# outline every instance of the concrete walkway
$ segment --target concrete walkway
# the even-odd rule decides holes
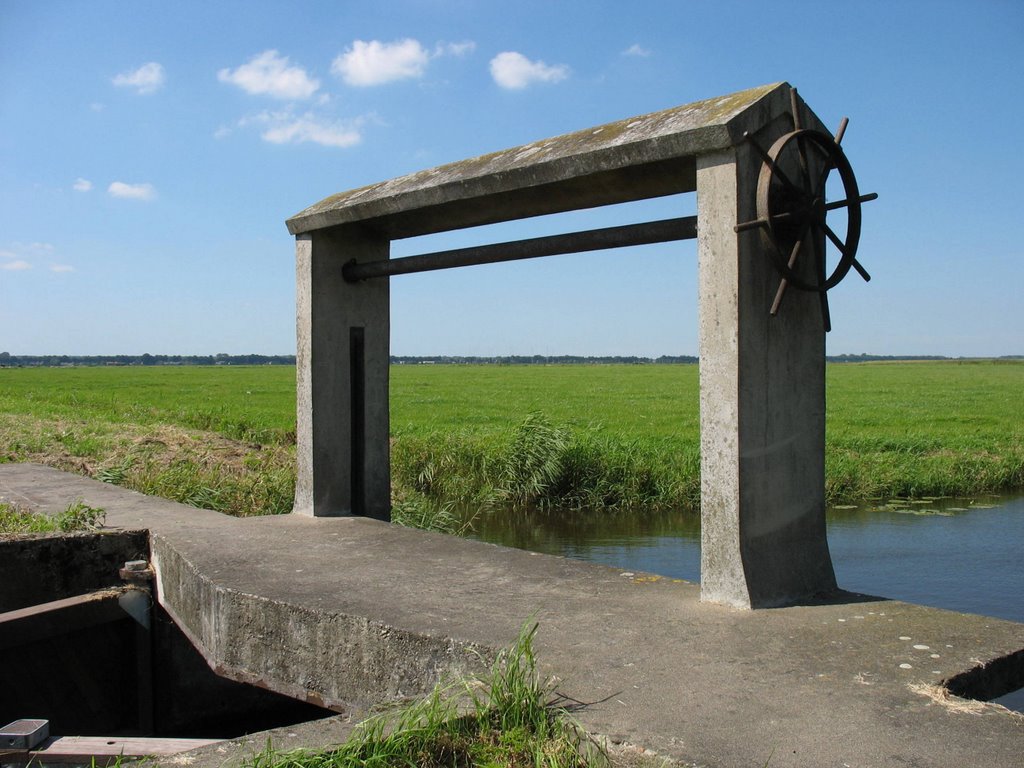
[[[949,697],[941,683],[976,668],[977,685],[1024,682],[1024,625],[849,594],[830,604],[749,612],[700,603],[695,584],[400,528],[365,518],[316,519],[296,516],[238,519],[161,500],[37,465],[0,465],[0,498],[56,512],[77,498],[106,510],[108,526],[149,529],[161,600],[214,667],[225,674],[357,713],[381,698],[420,694],[446,673],[477,669],[478,658],[512,642],[523,622],[534,616],[540,625],[536,650],[546,670],[559,678],[558,692],[587,704],[577,714],[587,730],[642,747],[684,764],[726,766],[813,766],[1021,766],[1024,753],[1024,717],[998,706]]]

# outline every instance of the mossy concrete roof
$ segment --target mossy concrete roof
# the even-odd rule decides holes
[[[331,196],[303,210],[286,222],[290,233],[299,234],[341,225],[361,223],[391,238],[401,238],[514,219],[690,191],[696,188],[696,156],[735,146],[745,131],[756,131],[788,107],[789,84],[776,83],[620,121],[433,168]]]

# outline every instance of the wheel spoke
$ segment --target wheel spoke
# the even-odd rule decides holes
[[[829,203],[825,205],[825,210],[829,211],[844,207],[847,207],[855,203],[859,204],[877,199],[878,197],[877,193],[870,193],[854,198],[849,198]]]
[[[738,224],[734,226],[734,232],[739,233],[761,227],[767,227],[768,223],[768,220],[763,218],[759,218]]]
[[[783,276],[780,282],[777,292],[770,309],[770,316],[776,316],[784,294],[788,286],[788,278]],[[789,268],[793,270],[803,240],[801,238],[796,241],[792,250],[788,263]]]
[[[847,253],[847,249],[846,245],[827,224],[825,221],[818,222],[828,238],[845,257]]]
[[[809,193],[812,198],[824,197],[825,186],[829,175],[833,167],[831,155],[823,149],[816,143],[812,143],[812,147],[816,148],[823,157],[823,165],[816,182],[814,186],[809,188]]]
[[[781,168],[753,138],[748,132],[744,132],[744,137],[753,147],[764,163],[768,165],[781,182],[791,190],[798,192],[803,191],[791,181]]]
[[[797,144],[799,165],[804,184],[804,189],[809,194],[813,193],[811,185],[809,166],[804,142],[802,136],[797,136],[796,140]]]
[[[855,258],[852,261],[852,265],[860,275],[865,281],[871,281],[871,276]]]
[[[796,139],[798,154],[799,165],[804,185],[804,190],[808,193],[812,193],[808,159],[805,144],[802,136],[797,135]],[[802,128],[799,113],[799,108],[797,92],[796,88],[791,88],[790,94],[792,119],[793,117],[794,131],[799,132]]]
[[[815,250],[819,283],[822,289],[819,293],[819,299],[824,331],[827,333],[831,331],[831,325],[830,312],[828,303],[826,286],[827,278],[824,247],[818,248],[818,242],[815,238],[814,245]],[[830,228],[822,221],[821,225],[827,233],[831,233]]]
[[[796,87],[791,87],[790,94],[791,110],[794,127],[794,130],[801,130],[802,127],[799,115],[798,100],[798,95]]]
[[[788,281],[784,276],[781,280],[769,312],[772,317],[777,316],[782,299],[788,285]]]
[[[799,236],[796,240],[790,254],[787,264],[789,270],[793,270],[795,266],[802,244],[808,233],[810,226],[810,221],[804,223]],[[770,309],[770,316],[776,316],[783,297],[788,286],[789,282],[788,278],[784,275],[781,280],[777,292]]]
[[[835,144],[840,145],[844,135],[849,122],[849,118],[844,116],[841,120],[839,127],[835,135]]]

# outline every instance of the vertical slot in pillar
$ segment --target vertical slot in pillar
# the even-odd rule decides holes
[[[363,327],[351,327],[350,331],[349,348],[351,431],[351,450],[350,457],[352,514],[364,515],[366,510],[365,497],[365,442],[366,438],[365,421],[366,400],[365,381],[365,344]]]

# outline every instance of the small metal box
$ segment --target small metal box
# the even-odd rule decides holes
[[[0,729],[0,748],[16,750],[32,750],[49,737],[49,721],[44,719],[23,719],[12,722]]]

